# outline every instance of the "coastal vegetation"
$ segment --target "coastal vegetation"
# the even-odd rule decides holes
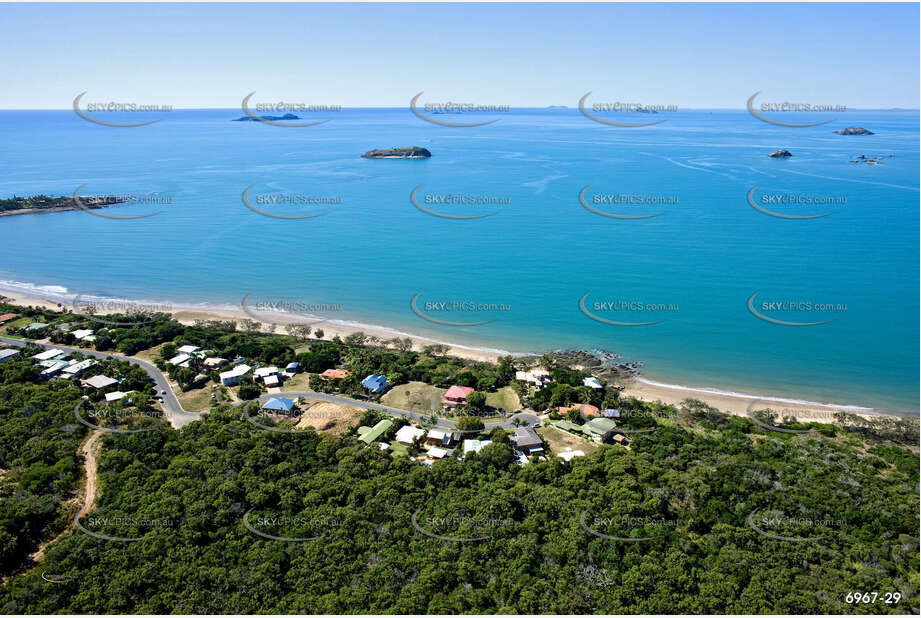
[[[73,196],[64,196],[56,197],[44,195],[35,195],[26,197],[15,197],[0,199],[0,216],[15,214],[24,214],[46,212],[60,212],[85,208],[96,209],[125,202],[124,198],[117,196],[86,196],[80,197],[79,206]]]

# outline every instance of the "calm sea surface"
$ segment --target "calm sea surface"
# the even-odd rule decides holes
[[[134,121],[159,117],[162,122],[138,128],[112,128],[89,123],[70,111],[0,111],[0,134],[4,149],[0,196],[47,194],[119,194],[170,200],[168,204],[129,204],[104,210],[111,214],[161,213],[141,220],[113,220],[78,211],[0,218],[0,277],[8,285],[42,285],[41,291],[239,308],[242,297],[338,319],[385,326],[450,342],[522,352],[575,347],[602,348],[645,363],[644,376],[657,381],[918,413],[919,183],[919,117],[917,111],[847,111],[830,125],[792,129],[761,122],[744,111],[707,110],[624,116],[623,121],[668,119],[660,125],[621,129],[592,122],[575,110],[514,110],[487,127],[451,128],[425,123],[405,109],[365,109],[307,115],[333,121],[316,127],[288,128],[232,121],[240,110],[175,111],[157,116],[105,115],[106,120]],[[367,149],[420,145],[434,153],[428,160],[371,160],[359,158]],[[282,215],[329,213],[310,219],[278,219],[260,215],[245,206],[240,194],[249,186],[251,205]],[[746,195],[757,185],[752,197],[759,207],[785,215],[833,214],[818,219],[785,219],[761,213],[750,205]],[[492,215],[468,220],[433,217],[414,206],[409,195],[418,186],[418,205],[445,215]],[[425,316],[448,322],[492,322],[473,326],[450,326],[423,319],[410,306],[417,294],[416,309]],[[578,198],[587,185],[585,204],[608,214],[658,217],[615,219],[589,211]],[[833,129],[866,126],[873,136],[839,136]],[[879,166],[850,162],[860,155],[885,157]],[[789,160],[766,156],[781,147],[794,153]],[[460,123],[471,118],[464,114],[432,117]],[[340,203],[313,204],[308,197]],[[806,198],[830,203],[802,205]]]

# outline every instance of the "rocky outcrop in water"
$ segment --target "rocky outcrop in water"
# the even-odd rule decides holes
[[[398,147],[400,148],[381,149],[377,149],[369,151],[363,154],[361,158],[409,158],[413,159],[422,158],[427,158],[431,157],[431,153],[427,149],[419,147]]]
[[[768,155],[769,157],[776,158],[788,158],[793,156],[788,150],[777,150]]]
[[[864,128],[860,127],[848,127],[848,128],[836,130],[835,133],[841,135],[873,135],[874,133]]]

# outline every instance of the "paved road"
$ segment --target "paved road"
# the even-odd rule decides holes
[[[54,344],[43,344],[4,337],[0,337],[0,342],[18,347],[23,347],[28,343],[47,349],[60,349],[65,351],[76,352],[97,358],[104,359],[109,357],[130,362],[142,368],[155,383],[158,393],[164,400],[163,406],[172,426],[176,428],[180,428],[200,418],[200,413],[187,411],[183,409],[163,373],[153,364],[143,360],[114,353],[91,350],[83,348]]]
[[[23,348],[28,342],[46,349],[55,348],[104,359],[109,357],[130,362],[142,368],[151,378],[157,386],[158,394],[164,398],[163,407],[173,427],[180,428],[200,418],[200,413],[187,411],[183,409],[163,373],[153,364],[143,360],[115,353],[105,352],[54,344],[42,344],[4,337],[0,337],[0,342]],[[261,395],[260,402],[272,397],[296,397],[345,405],[364,410],[373,409],[387,414],[421,423],[428,420],[430,415],[395,408],[371,402],[353,399],[345,396],[314,392],[282,392],[270,395]],[[484,422],[486,432],[498,427],[514,431],[516,419],[520,424],[533,425],[540,422],[537,416],[527,413],[519,413],[503,421]],[[456,421],[442,418],[437,418],[434,426],[447,429],[456,429],[457,425]],[[233,405],[240,405],[247,402],[237,402]]]

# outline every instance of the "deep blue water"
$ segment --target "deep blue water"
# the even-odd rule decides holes
[[[644,374],[653,380],[918,413],[919,188],[919,112],[848,111],[834,124],[810,128],[789,128],[763,123],[743,111],[687,111],[649,116],[669,122],[644,128],[614,128],[592,122],[574,110],[517,110],[482,128],[448,128],[424,123],[405,109],[328,112],[332,122],[312,128],[286,128],[230,121],[240,110],[173,111],[146,128],[109,128],[87,122],[70,111],[0,111],[0,136],[5,146],[0,196],[37,194],[68,195],[85,183],[84,193],[168,195],[173,204],[119,206],[105,213],[162,213],[142,220],[112,220],[78,212],[0,218],[0,279],[64,287],[69,292],[190,304],[239,305],[242,296],[341,305],[330,317],[386,326],[447,341],[520,352],[575,347],[603,348],[646,363]],[[341,204],[326,206],[259,206],[282,215],[330,211],[326,216],[300,220],[269,219],[245,208],[240,193],[252,184],[252,196],[271,192],[340,198]],[[816,195],[847,199],[830,207],[764,206],[778,212],[797,214],[834,213],[821,219],[793,220],[765,216],[747,204],[746,193],[757,184],[757,193]],[[508,201],[494,206],[426,206],[450,214],[496,213],[483,219],[453,220],[428,216],[410,204],[409,193],[420,184],[420,202],[426,194],[472,194]],[[409,300],[422,291],[419,302],[456,300],[507,305],[507,311],[427,311],[432,318],[464,322],[495,319],[482,326],[441,326],[413,314]],[[663,215],[641,220],[612,219],[588,212],[577,199],[584,186],[590,201],[595,194],[647,195],[671,200],[659,206],[589,204],[611,213]],[[816,326],[787,327],[755,318],[745,303],[757,291],[757,301],[807,301],[840,305],[835,311],[762,311],[769,317],[792,322],[832,321]],[[373,148],[413,145],[427,147],[434,155],[428,160],[366,160],[359,154]],[[673,305],[668,311],[612,311],[594,304],[612,300]],[[594,321],[579,310],[578,300],[590,291],[586,307],[602,318],[629,322],[664,320],[647,326],[620,326]],[[859,125],[876,132],[871,136],[838,136],[832,130]],[[849,162],[860,154],[886,156],[880,166]],[[794,157],[782,161],[766,156],[782,147]],[[462,122],[466,115],[446,115],[439,118]]]

